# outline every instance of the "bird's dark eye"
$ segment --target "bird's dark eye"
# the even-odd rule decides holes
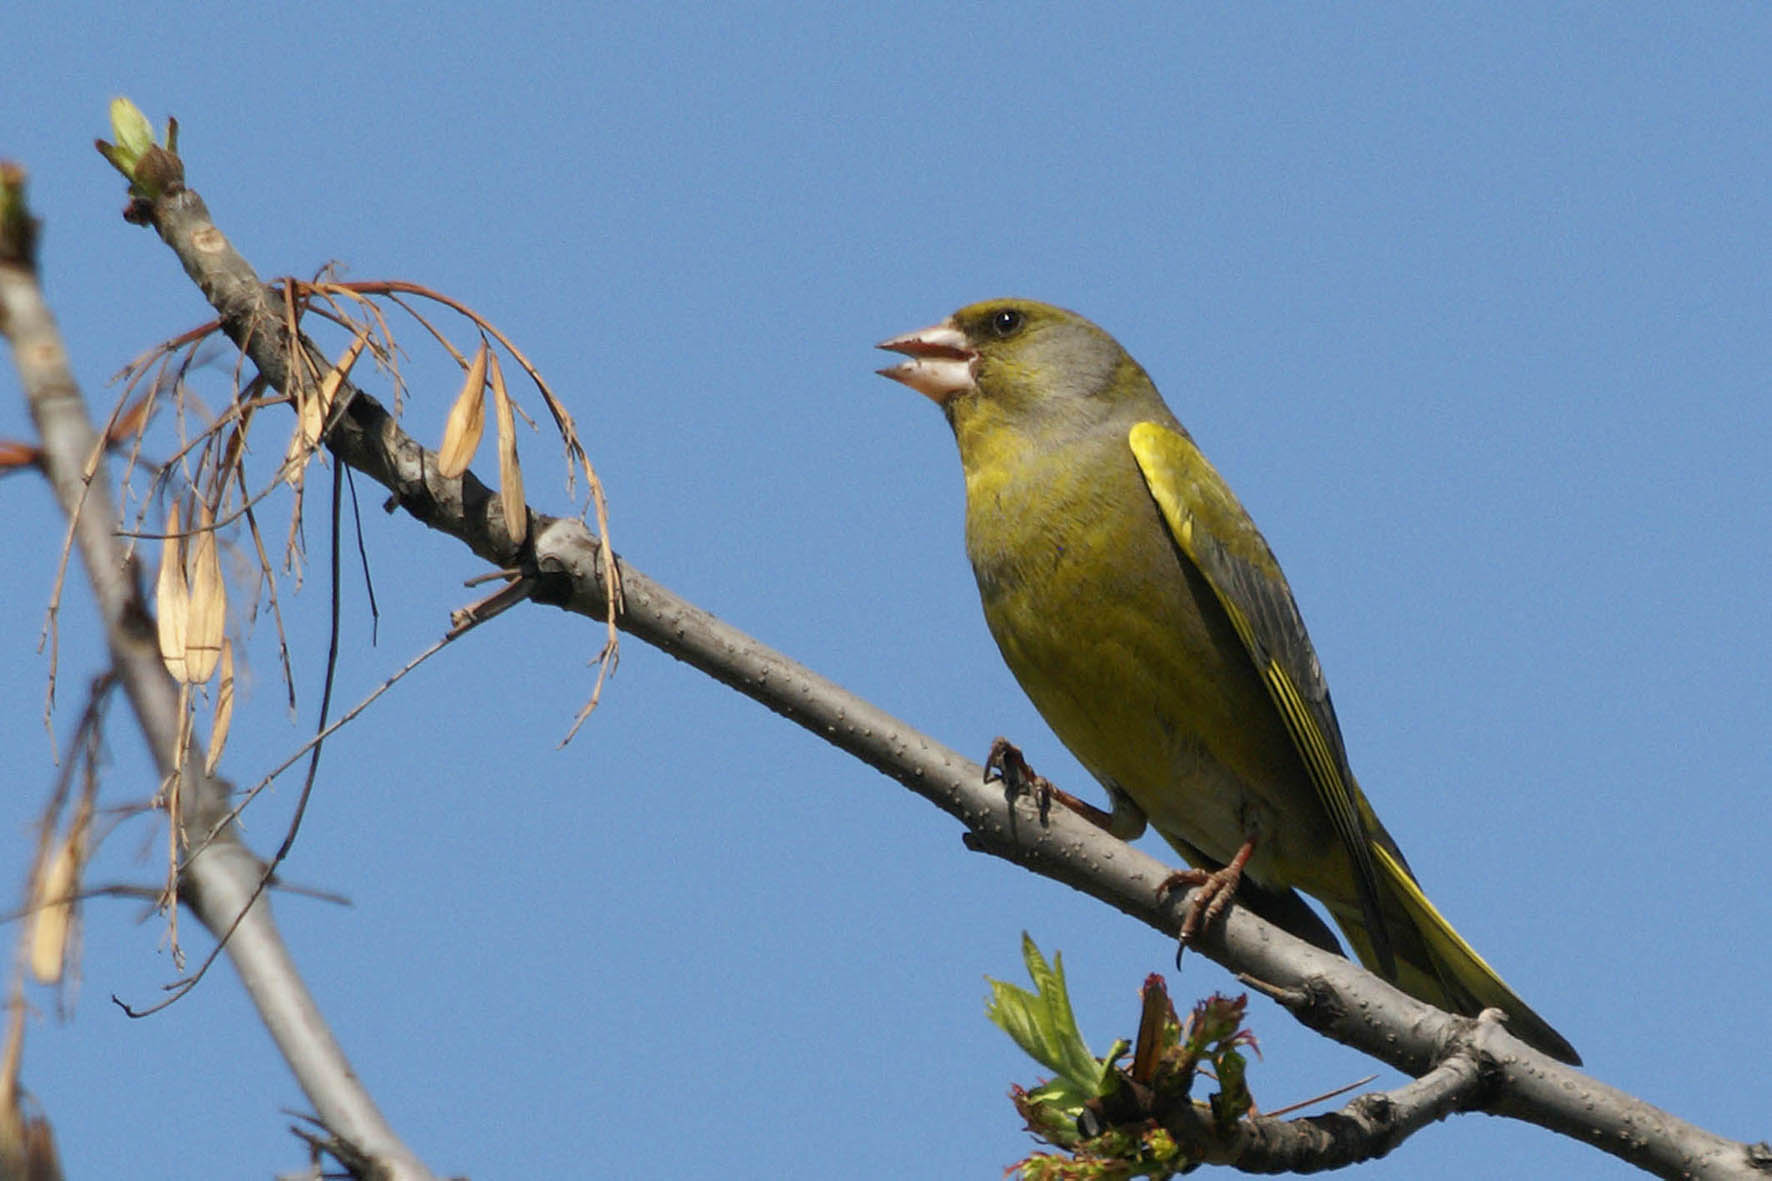
[[[1024,321],[1024,316],[1019,310],[1011,308],[1005,308],[993,313],[990,322],[990,326],[994,334],[1002,339],[1011,335],[1021,327]]]

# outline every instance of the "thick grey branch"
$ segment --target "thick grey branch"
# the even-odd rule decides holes
[[[1060,808],[1043,818],[1029,801],[1007,799],[1000,787],[984,784],[981,767],[696,607],[617,560],[622,596],[618,626],[747,695],[902,783],[962,821],[969,844],[1080,890],[1164,932],[1176,931],[1182,898],[1159,901],[1156,889],[1169,869]],[[439,476],[434,456],[404,433],[373,397],[347,388],[348,408],[326,441],[338,457],[390,488],[394,502],[428,525],[460,540],[499,567],[523,567],[536,582],[534,598],[600,620],[609,609],[599,541],[578,520],[531,514],[530,544],[513,545],[492,494],[469,472],[456,481]],[[1284,998],[1305,1024],[1418,1076],[1428,1074],[1471,1037],[1478,1024],[1428,1007],[1339,957],[1319,951],[1234,907],[1197,944],[1201,951]],[[1535,1123],[1578,1137],[1641,1167],[1667,1177],[1766,1177],[1772,1151],[1729,1141],[1650,1107],[1524,1046],[1494,1026],[1481,1038],[1486,1110]],[[217,229],[195,193],[183,189],[154,201],[149,218],[220,315],[223,327],[275,387],[290,389],[286,330],[274,295]],[[306,340],[299,344],[324,372],[327,364]],[[1420,1124],[1413,1121],[1389,1129],[1399,1138]]]

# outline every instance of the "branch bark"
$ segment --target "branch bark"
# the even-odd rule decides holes
[[[1727,1140],[1668,1114],[1525,1047],[1494,1021],[1453,1017],[1413,999],[1347,961],[1317,950],[1234,907],[1197,942],[1201,951],[1281,1000],[1305,1025],[1419,1077],[1466,1076],[1444,1065],[1467,1054],[1486,1085],[1458,1093],[1460,1107],[1525,1120],[1575,1137],[1660,1176],[1716,1178],[1772,1176],[1772,1148]],[[900,782],[962,822],[968,845],[1072,886],[1164,932],[1175,932],[1185,898],[1157,898],[1167,867],[1059,808],[1043,818],[1036,807],[984,782],[981,767],[670,592],[618,558],[620,627],[772,709]],[[499,567],[522,568],[534,599],[600,620],[610,608],[600,541],[577,520],[530,513],[527,542],[515,543],[492,493],[470,472],[452,480],[440,474],[435,456],[407,435],[376,400],[347,386],[345,409],[325,440],[336,456],[390,489],[390,502]],[[137,205],[137,216],[153,226],[221,317],[222,327],[272,385],[286,392],[303,378],[290,372],[291,344],[306,350],[319,372],[328,366],[310,342],[288,340],[278,300],[212,221],[201,199],[180,183]],[[1398,1138],[1447,1110],[1440,1085],[1398,1091],[1411,1100],[1411,1115],[1383,1133]],[[1265,1151],[1254,1147],[1229,1164],[1260,1168]]]

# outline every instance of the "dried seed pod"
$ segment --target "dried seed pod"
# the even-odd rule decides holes
[[[443,440],[438,452],[439,473],[447,478],[457,478],[468,468],[483,436],[488,348],[483,337],[468,369],[462,387],[448,413]]]
[[[181,682],[186,681],[186,631],[189,612],[189,592],[185,573],[181,515],[175,501],[169,513],[161,549],[160,564],[156,583],[155,608],[159,645],[163,662],[173,677]]]

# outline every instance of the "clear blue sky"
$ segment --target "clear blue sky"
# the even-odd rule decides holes
[[[1608,1081],[1732,1137],[1768,1136],[1768,638],[1772,344],[1772,8],[1745,4],[1114,6],[673,7],[444,5],[14,6],[0,151],[31,168],[48,287],[90,396],[133,354],[209,314],[167,250],[118,218],[123,189],[91,147],[114,93],[181,120],[189,181],[263,272],[407,278],[449,290],[508,328],[568,400],[609,492],[617,548],[640,569],[974,757],[1008,733],[1045,773],[1093,793],[1004,672],[983,625],[961,544],[959,464],[937,411],[874,374],[872,343],[986,296],[1020,294],[1072,306],[1107,327],[1142,361],[1258,519],[1289,573],[1333,687],[1355,769],[1441,909]],[[1017,974],[1020,930],[1064,951],[1084,1029],[1099,1047],[1133,1028],[1139,981],[1172,965],[1168,940],[1054,884],[962,850],[957,825],[903,790],[698,674],[632,642],[599,713],[569,748],[555,746],[588,692],[597,628],[538,608],[507,615],[425,669],[332,744],[288,879],[350,895],[352,909],[283,896],[277,911],[358,1069],[412,1145],[439,1171],[490,1177],[992,1177],[1029,1147],[1003,1092],[1039,1072],[983,1019],[984,976]],[[106,998],[150,1003],[173,974],[160,925],[124,902],[89,905],[84,980],[73,1021],[33,1026],[24,1063],[74,1177],[264,1177],[302,1162],[280,1109],[304,1104],[226,969],[162,1016],[131,1023]],[[0,867],[16,882],[53,753],[39,723],[46,661],[34,649],[63,525],[35,480],[0,481],[7,531]],[[481,565],[454,543],[383,513],[360,481],[380,605],[379,644],[353,581],[339,698],[351,702],[442,631]],[[1422,1133],[1365,1177],[1622,1176],[1623,1166],[1535,1128],[1470,1116]],[[1363,1076],[1371,1065],[1256,1004],[1256,1098],[1274,1108]],[[295,744],[263,625],[226,772],[250,783]],[[303,725],[317,704],[325,597],[318,569],[294,609]],[[63,616],[61,734],[98,664],[83,594]],[[162,844],[139,819],[110,837],[94,879],[152,881]],[[118,714],[107,801],[149,794],[133,728]],[[525,469],[536,508],[568,512],[550,439],[536,438]],[[292,782],[248,814],[253,842],[273,847],[295,794]],[[1171,986],[1183,998],[1236,985],[1199,958]],[[413,392],[413,431],[436,438],[447,391]],[[0,396],[0,437],[29,434],[18,398]]]

